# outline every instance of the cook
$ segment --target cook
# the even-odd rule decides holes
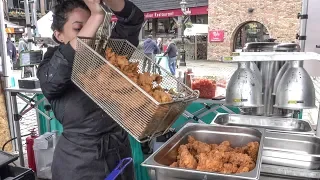
[[[61,2],[54,8],[52,28],[54,32],[53,39],[61,45],[54,48],[49,48],[38,70],[37,75],[40,81],[43,93],[50,103],[56,118],[63,124],[64,131],[55,149],[52,167],[52,180],[102,180],[113,170],[121,159],[131,156],[131,151],[127,133],[110,117],[77,87],[72,83],[71,78],[72,67],[77,43],[76,37],[94,37],[99,27],[102,23],[104,19],[104,11],[99,7],[100,0],[66,0]],[[112,31],[111,38],[126,39],[134,45],[137,46],[139,42],[138,37],[144,18],[143,12],[131,2],[127,0],[103,0],[104,3],[111,8],[118,19],[117,23]],[[134,179],[133,166],[129,166],[118,179],[125,180],[130,180]]]

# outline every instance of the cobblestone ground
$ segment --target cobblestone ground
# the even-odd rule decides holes
[[[221,63],[206,61],[188,61],[187,63],[187,67],[180,67],[178,70],[180,70],[184,71],[188,67],[191,67],[196,74],[209,75],[217,76],[226,78],[230,78],[230,77],[237,67],[235,64],[231,64]],[[30,130],[34,128],[37,128],[37,122],[36,117],[35,110],[32,110],[25,115],[24,115],[22,120],[21,121],[21,134],[24,135],[29,133],[29,129]],[[305,110],[303,114],[303,119],[305,119],[310,120],[312,124],[315,124],[317,119],[318,113],[318,109],[313,109],[315,110]],[[317,106],[319,106],[320,92],[320,78],[313,78],[315,86],[317,99]],[[21,109],[25,104],[22,100],[18,99],[18,108]],[[14,73],[16,77],[20,77],[20,72],[16,71]],[[25,140],[26,138],[24,136],[23,140],[24,148],[24,152],[25,150]]]

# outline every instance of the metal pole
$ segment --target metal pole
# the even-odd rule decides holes
[[[179,65],[180,66],[186,66],[185,53],[185,49],[184,45],[185,47],[184,32],[184,28],[185,14],[182,19],[181,27],[182,35],[182,46],[180,54],[181,52],[181,59]]]
[[[318,114],[317,124],[316,131],[316,136],[319,137],[320,137],[320,105],[319,103]]]
[[[7,65],[8,67],[7,60],[7,51],[5,35],[5,30],[4,15],[4,11],[3,4],[1,1],[0,6],[0,51],[2,63],[2,69],[3,75],[2,79],[3,83],[3,89],[8,88],[9,85],[8,82],[9,77],[8,79]],[[10,133],[11,137],[14,137],[15,133],[14,132],[13,118],[11,108],[11,100],[10,93],[5,93],[6,101],[6,106],[8,117]]]
[[[33,0],[32,2],[32,6],[30,7],[32,7],[31,11],[32,15],[32,20],[33,20],[32,24],[35,26],[34,33],[36,37],[39,37],[37,22],[37,0]]]
[[[12,93],[11,95],[13,110],[14,116],[15,128],[17,140],[18,146],[19,155],[20,163],[21,166],[24,167],[24,158],[23,149],[21,133],[20,124],[20,119],[18,111],[17,103],[17,99],[16,99],[17,94],[16,93]]]
[[[30,15],[29,8],[29,0],[24,0],[25,13],[26,23],[27,28],[28,42],[28,49],[31,50],[32,48],[32,40],[31,25]]]
[[[44,0],[40,0],[40,5],[41,15],[44,16],[45,14],[45,1]]]
[[[302,10],[300,20],[301,18],[300,23],[301,23],[300,26],[300,37],[306,37],[307,25],[308,18],[304,15],[308,15],[308,8],[309,0],[303,0],[302,5]],[[304,39],[300,39],[300,43],[301,51],[304,52],[305,52],[305,46],[306,40]]]
[[[1,50],[2,68],[3,75],[5,79],[4,81],[5,83],[4,88],[8,87],[7,78],[8,73],[7,70],[7,50],[6,43],[7,39],[5,39],[5,30],[4,13],[3,4],[1,1],[0,6],[0,35],[1,43],[0,41]]]

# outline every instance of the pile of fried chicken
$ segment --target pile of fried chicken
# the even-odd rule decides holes
[[[160,84],[162,82],[162,78],[160,75],[156,74],[150,74],[149,72],[139,73],[139,67],[138,69],[139,63],[137,62],[129,62],[128,58],[125,56],[118,55],[114,52],[113,52],[111,48],[107,48],[105,54],[106,54],[106,58],[112,65],[116,67],[130,79],[139,86],[156,100],[161,103],[171,102],[172,98],[170,94],[164,91]],[[154,81],[156,84],[155,88],[154,86]]]
[[[113,52],[111,48],[107,48],[105,54],[108,61],[117,68],[131,80],[142,88],[146,92],[150,95],[156,100],[161,103],[165,103],[170,102],[173,100],[171,95],[163,89],[160,85],[162,81],[162,77],[157,74],[150,74],[149,72],[139,73],[139,62],[130,62],[126,56],[118,55]],[[88,69],[85,73],[77,75],[79,80],[83,83],[84,88],[89,90],[95,97],[100,99],[109,98],[110,94],[107,93],[111,91],[115,93],[121,92],[124,94],[131,95],[125,92],[133,92],[128,89],[128,85],[124,83],[121,83],[114,79],[114,80],[108,84],[106,80],[112,78],[121,78],[121,76],[111,71],[109,65],[105,64],[93,69]],[[99,84],[99,86],[93,85],[92,81],[93,79],[96,83],[93,84]],[[117,84],[109,84],[113,82]],[[109,90],[105,92],[103,89]]]
[[[170,165],[170,167],[176,167],[180,168],[193,169],[201,171],[214,172],[229,174],[248,172],[254,169],[256,165],[257,156],[259,148],[259,142],[251,142],[246,145],[247,146],[232,148],[229,141],[225,141],[220,144],[208,144],[198,141],[194,137],[190,136],[188,138],[188,144],[179,146],[178,152],[177,161]]]

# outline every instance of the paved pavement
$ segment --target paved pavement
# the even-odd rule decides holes
[[[209,75],[217,76],[226,78],[228,79],[233,73],[236,70],[237,66],[236,64],[216,62],[210,61],[203,61],[199,60],[197,61],[187,61],[187,66],[185,67],[179,67],[179,69],[177,70],[184,71],[189,67],[193,68],[193,71],[198,74]],[[35,110],[31,110],[30,112],[23,116],[22,120],[21,121],[21,134],[23,135],[28,134],[30,129],[35,128],[37,128],[37,124]],[[315,110],[305,110],[303,114],[303,118],[309,120],[314,124],[315,124],[317,119],[318,113],[318,109],[313,109]],[[319,105],[320,93],[320,78],[314,78],[314,82],[316,90],[317,101],[317,105]],[[21,109],[24,105],[25,103],[21,100],[18,99],[18,108]],[[20,71],[14,71],[14,76],[15,76],[17,80],[20,76]],[[25,145],[25,138],[23,138],[23,142]]]

